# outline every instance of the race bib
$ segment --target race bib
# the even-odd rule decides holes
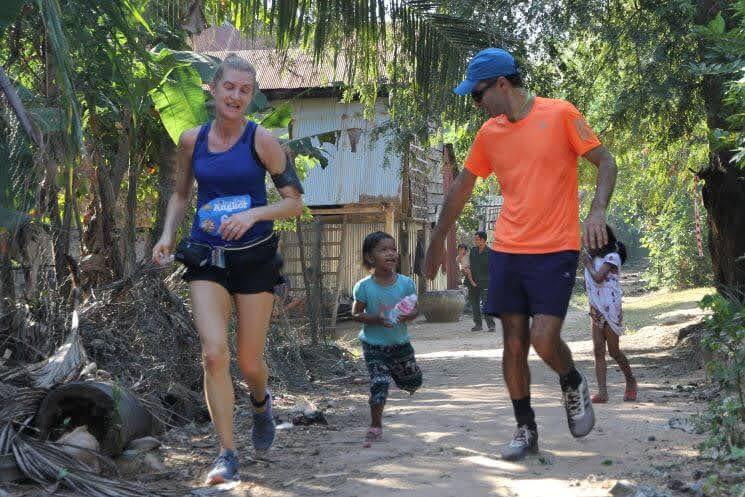
[[[250,195],[243,195],[239,196],[221,197],[212,200],[201,207],[197,212],[198,225],[201,230],[211,235],[218,235],[218,231],[222,223],[231,215],[247,210],[251,207],[251,199]]]

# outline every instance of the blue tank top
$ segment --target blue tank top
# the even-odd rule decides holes
[[[197,183],[197,210],[207,203],[217,198],[242,195],[251,195],[251,207],[267,206],[266,170],[255,152],[254,141],[257,124],[249,120],[239,140],[227,151],[219,153],[210,152],[208,148],[208,135],[212,122],[208,123],[201,128],[196,141],[192,158],[192,170]],[[191,229],[191,240],[215,246],[236,247],[267,236],[273,231],[273,223],[269,221],[258,222],[238,240],[225,241],[219,235],[212,235],[199,228],[196,214]]]

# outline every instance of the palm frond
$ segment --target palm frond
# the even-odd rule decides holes
[[[69,151],[81,153],[84,151],[80,109],[73,82],[74,76],[73,63],[66,37],[63,31],[61,21],[62,15],[58,0],[37,0],[37,4],[43,20],[47,41],[53,61],[56,77],[56,81],[61,91],[64,104]]]
[[[484,9],[483,2],[472,0],[461,1],[449,0],[277,0],[200,0],[209,19],[216,24],[230,20],[247,35],[255,34],[256,26],[264,22],[275,36],[278,47],[285,48],[304,44],[313,51],[317,62],[327,59],[329,55],[344,52],[350,67],[350,84],[356,75],[368,80],[379,80],[387,67],[400,65],[414,68],[413,81],[418,94],[431,99],[435,91],[438,102],[450,94],[450,89],[462,78],[466,60],[475,52],[496,43],[508,43],[515,39],[505,24],[502,30],[478,18],[478,9]],[[184,10],[193,5],[194,0],[170,0]]]
[[[2,67],[0,67],[0,89],[4,94],[6,99],[18,118],[21,124],[28,135],[38,145],[40,141],[37,131],[33,127],[28,114],[15,88]]]

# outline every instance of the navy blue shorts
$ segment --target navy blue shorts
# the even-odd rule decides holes
[[[579,251],[566,251],[543,254],[511,254],[489,250],[489,286],[485,313],[498,317],[501,313],[531,315],[541,314],[565,318],[574,284],[578,265]]]

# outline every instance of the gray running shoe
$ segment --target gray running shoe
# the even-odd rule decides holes
[[[588,384],[584,374],[580,372],[582,379],[577,389],[568,388],[562,392],[563,398],[563,402],[566,412],[569,429],[572,435],[577,438],[585,436],[591,432],[594,426],[595,420]]]
[[[538,437],[537,430],[532,430],[526,424],[518,427],[510,443],[501,449],[501,455],[504,460],[511,461],[515,461],[523,459],[530,453],[538,453]]]
[[[270,392],[266,391],[266,399],[265,410],[260,413],[254,412],[253,417],[252,441],[255,449],[260,451],[264,451],[270,448],[274,440],[276,432],[275,424],[272,413],[272,400]]]
[[[208,485],[212,485],[219,484],[239,479],[238,470],[239,472],[239,464],[237,456],[235,452],[231,450],[223,450],[215,460],[212,469],[207,476],[205,482]]]

